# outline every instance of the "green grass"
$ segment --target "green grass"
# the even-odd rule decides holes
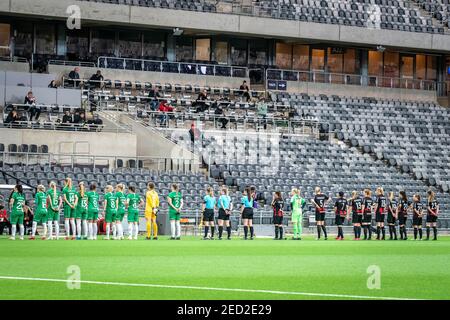
[[[333,241],[316,241],[310,238],[299,241],[275,241],[268,239],[245,241],[236,238],[231,241],[201,241],[197,238],[188,237],[180,241],[169,241],[163,237],[156,241],[66,241],[62,240],[56,241],[10,241],[3,237],[0,240],[0,276],[59,279],[68,279],[67,267],[74,264],[80,267],[82,280],[126,283],[264,290],[326,294],[339,294],[361,296],[431,299],[450,299],[450,238],[442,237],[437,241]],[[337,299],[330,296],[309,296],[252,292],[242,292],[107,285],[81,283],[80,290],[69,290],[65,282],[56,282],[0,279],[0,299],[312,299]],[[367,268],[371,265],[379,266],[381,271],[381,289],[369,290],[367,286]]]

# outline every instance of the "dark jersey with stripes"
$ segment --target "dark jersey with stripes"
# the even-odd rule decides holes
[[[363,201],[364,209],[364,213],[367,214],[371,214],[372,212],[372,208],[373,202],[372,198],[368,197],[365,197]]]
[[[404,216],[408,215],[407,214],[408,207],[410,206],[410,202],[409,202],[406,200],[401,199],[399,202],[398,206],[399,210],[399,217]]]
[[[316,208],[316,213],[321,213],[325,212],[325,202],[330,198],[326,195],[322,194],[316,194],[314,198],[314,202],[319,206],[317,207]]]
[[[437,215],[437,208],[439,204],[437,200],[433,200],[428,202],[428,208],[435,214],[433,215]]]
[[[354,199],[351,199],[349,204],[352,208],[352,213],[355,214],[361,214],[362,212],[362,199],[359,197],[358,197]]]
[[[413,206],[414,212],[413,210],[414,214],[413,212],[414,217],[419,217],[420,212],[421,214],[423,209],[423,205],[422,203],[418,201],[414,201]],[[415,212],[418,211],[419,213],[419,214],[417,213]]]
[[[348,202],[347,200],[343,198],[338,198],[335,204],[336,210],[336,214],[341,216],[345,216],[347,214],[347,210]]]
[[[377,209],[376,213],[379,214],[385,214],[386,210],[387,201],[385,196],[378,196],[376,201],[377,205]]]
[[[273,208],[274,216],[283,216],[284,200],[280,199],[276,199],[273,204]]]
[[[390,200],[388,203],[388,212],[391,214],[395,214],[398,206],[398,202],[394,199],[395,200]]]

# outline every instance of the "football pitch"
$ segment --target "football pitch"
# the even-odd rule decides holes
[[[437,241],[354,241],[316,240],[309,236],[301,241],[276,241],[269,239],[243,240],[236,238],[230,241],[225,240],[203,241],[198,238],[186,237],[179,241],[170,241],[163,237],[156,241],[111,241],[66,241],[62,239],[55,241],[11,241],[3,236],[0,240],[1,253],[0,258],[0,299],[193,299],[387,299],[450,299],[450,237],[442,237]]]

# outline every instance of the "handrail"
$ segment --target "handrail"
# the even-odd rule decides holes
[[[54,59],[48,61],[49,66],[50,65],[57,65],[70,66],[89,67],[96,67],[96,64],[93,62],[74,61],[64,60],[52,60]]]
[[[0,61],[18,62],[23,63],[28,63],[28,60],[26,58],[14,56],[0,56]]]
[[[162,61],[142,59],[112,57],[100,56],[97,61],[97,66],[100,68],[107,68],[129,70],[163,72],[186,74],[208,75],[232,77],[236,77],[243,78],[248,77],[248,68],[246,67],[204,63],[192,62],[182,62]],[[112,67],[108,65],[108,60],[117,62]],[[127,63],[131,63],[131,69],[127,68]]]

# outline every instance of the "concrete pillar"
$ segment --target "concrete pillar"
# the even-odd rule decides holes
[[[167,37],[167,57],[168,61],[176,61],[175,42],[175,38],[173,34],[169,34]]]
[[[364,86],[368,85],[368,50],[364,49],[361,49],[361,66],[362,84]]]

